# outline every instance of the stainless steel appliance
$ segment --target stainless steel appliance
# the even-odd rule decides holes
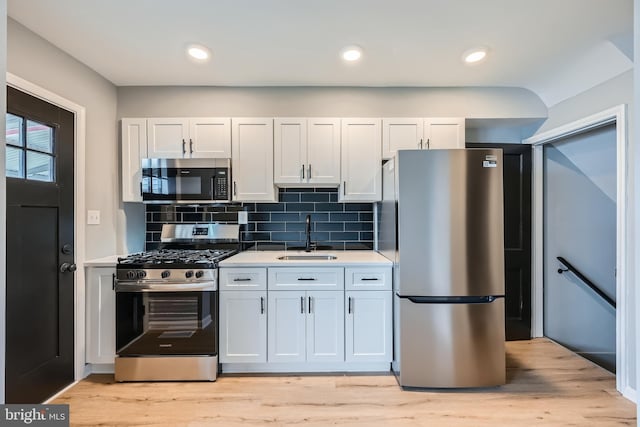
[[[230,159],[142,159],[142,171],[141,192],[144,203],[221,203],[230,201]]]
[[[120,259],[116,268],[115,290],[116,294],[116,342],[115,381],[202,380],[214,381],[217,377],[218,363],[218,278],[217,263],[237,252],[239,225],[219,224],[164,224],[162,232],[162,243],[166,248],[131,255]]]
[[[393,369],[401,386],[438,388],[495,386],[505,383],[505,351],[502,151],[491,149],[403,150],[383,166],[383,200],[380,207],[379,250],[394,262],[394,352]]]

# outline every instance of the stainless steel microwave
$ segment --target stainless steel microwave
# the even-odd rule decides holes
[[[230,192],[230,159],[153,159],[142,159],[142,173],[141,192],[144,203],[223,203],[231,201]]]

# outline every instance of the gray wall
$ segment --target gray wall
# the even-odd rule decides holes
[[[616,132],[614,124],[606,127],[561,140],[545,146],[544,229],[544,335],[612,369],[615,365],[616,335],[616,310],[610,307],[571,273],[558,274],[557,256],[564,257],[612,298],[616,300]]]
[[[6,42],[6,25],[7,7],[6,0],[0,0],[0,87],[4,88],[6,83]],[[6,299],[5,301],[6,289],[6,245],[2,244],[0,247],[0,319],[5,319]],[[5,323],[3,320],[0,324],[0,403],[5,403],[5,395],[4,391],[5,387]],[[0,242],[6,242],[6,183],[5,179],[0,179]],[[0,94],[0,111],[6,114],[6,91],[2,90]],[[0,144],[0,158],[5,159],[5,143]],[[3,160],[0,164],[0,176],[5,177],[5,163]],[[0,124],[0,134],[5,135],[5,122],[3,119]]]
[[[57,94],[86,108],[86,172],[85,193],[86,209],[101,210],[101,225],[86,226],[86,249],[85,254],[87,259],[114,254],[119,251],[118,236],[122,233],[116,228],[116,223],[119,192],[116,107],[117,101],[117,94],[115,86],[92,70],[15,21],[8,19],[7,55],[8,71],[28,81]]]
[[[623,104],[628,106],[627,116],[628,148],[627,158],[628,178],[627,190],[629,197],[627,201],[628,237],[627,286],[628,290],[627,301],[631,302],[629,308],[629,319],[626,325],[627,335],[623,338],[628,348],[627,357],[630,361],[636,360],[636,350],[637,340],[631,339],[636,333],[640,334],[640,330],[634,331],[636,327],[636,308],[640,306],[640,293],[636,292],[637,275],[636,266],[640,265],[640,261],[634,262],[640,255],[640,243],[636,233],[640,232],[640,211],[637,207],[638,201],[638,188],[640,188],[640,176],[634,184],[633,177],[640,175],[640,152],[634,139],[635,129],[638,125],[638,120],[634,120],[634,74],[638,70],[625,73],[574,97],[560,103],[550,108],[548,118],[538,132],[543,132],[616,106]],[[635,364],[631,362],[629,375],[630,381],[629,386],[635,389],[637,384],[635,380],[637,373]],[[640,56],[635,55],[636,61],[640,60]],[[634,306],[633,301],[639,301]]]
[[[547,117],[547,108],[536,95],[526,89],[516,88],[386,88],[320,87],[118,87],[118,118],[127,117],[218,116],[250,116],[355,117],[429,117],[506,118],[531,118],[538,119]]]

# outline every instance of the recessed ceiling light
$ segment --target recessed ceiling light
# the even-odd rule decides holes
[[[358,46],[352,45],[344,48],[341,53],[343,59],[350,62],[359,60],[361,58],[362,54],[362,49]]]
[[[464,62],[468,64],[473,64],[478,63],[482,61],[486,58],[488,52],[487,48],[481,47],[483,48],[474,48],[466,51],[462,56]]]
[[[187,49],[187,53],[189,57],[197,62],[205,62],[210,58],[211,54],[209,49],[201,45],[190,45]]]

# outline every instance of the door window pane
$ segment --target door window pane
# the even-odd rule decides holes
[[[24,151],[23,149],[7,146],[6,149],[6,176],[16,178],[24,178],[24,171],[23,167],[24,163],[23,159]]]
[[[53,171],[54,164],[52,156],[36,152],[27,151],[27,179],[51,182],[54,180]]]
[[[49,126],[33,121],[27,119],[27,148],[48,153],[53,153],[53,128]]]
[[[19,146],[23,146],[22,129],[23,118],[10,114],[6,114],[6,143],[12,145]]]

